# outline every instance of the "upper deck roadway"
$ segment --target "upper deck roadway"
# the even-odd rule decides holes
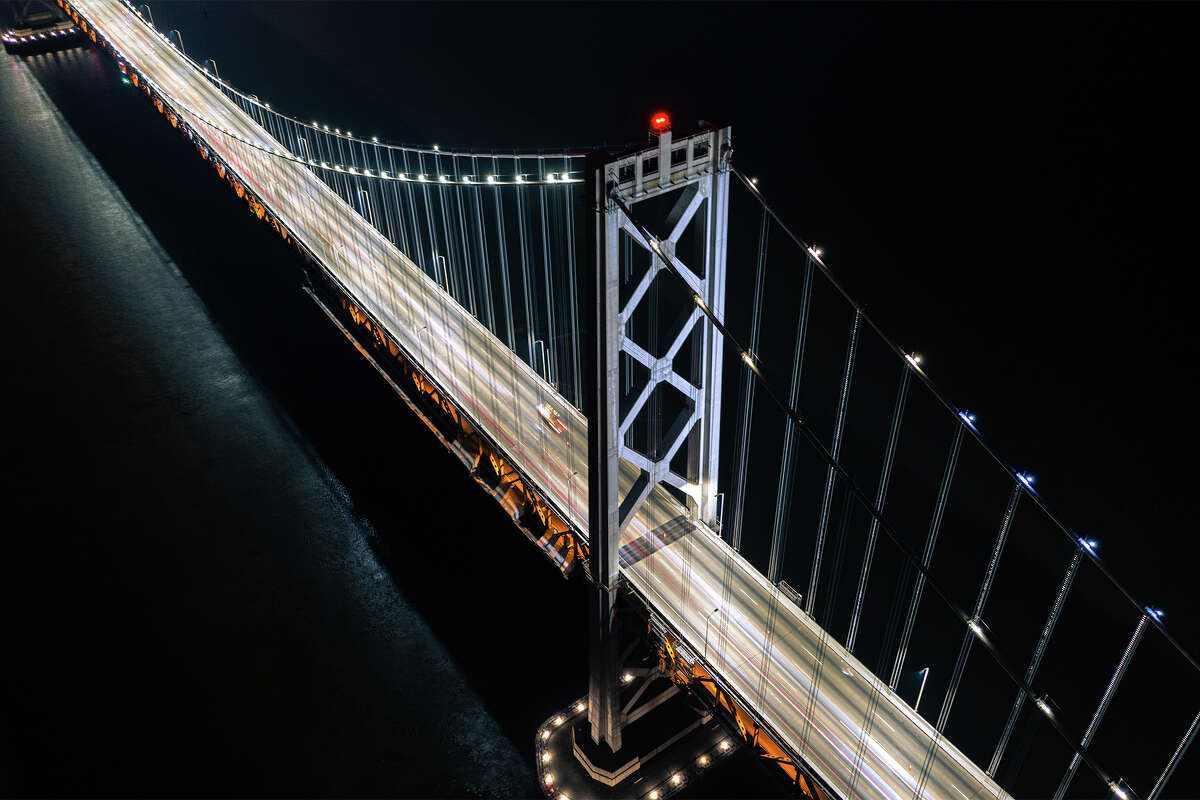
[[[218,90],[192,64],[126,6],[115,0],[74,0],[78,9],[239,175],[254,193],[392,335],[581,532],[587,532],[587,420],[410,260],[305,167],[245,145],[242,139],[267,148],[286,149]],[[686,535],[659,537],[654,531],[678,528],[683,510],[670,494],[657,489],[623,535],[621,570],[628,583],[704,657],[715,676],[757,710],[764,722],[842,797],[916,798],[918,781],[931,746],[934,756],[920,797],[942,800],[1007,796],[984,772],[942,738],[923,720],[707,527],[685,521]],[[537,408],[547,401],[558,410],[568,429],[558,436],[541,423]],[[862,722],[874,696],[877,709],[863,740]],[[821,664],[815,702],[810,702],[813,672]],[[624,491],[633,477],[624,471]]]

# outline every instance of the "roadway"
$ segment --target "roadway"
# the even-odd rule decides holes
[[[260,201],[302,241],[454,400],[581,532],[587,530],[587,424],[581,414],[389,241],[346,204],[308,168],[256,148],[285,149],[125,5],[115,0],[77,0],[74,7],[88,18],[240,177]],[[678,519],[685,511],[661,488],[655,490],[622,537],[622,574],[683,636],[697,654],[706,650],[712,672],[756,708],[766,723],[842,797],[915,798],[921,770],[932,746],[930,773],[919,796],[939,800],[1006,796],[999,787],[861,665],[708,528],[689,522],[680,536]],[[562,435],[550,431],[537,413],[548,402],[567,425]],[[635,471],[623,464],[622,491],[632,483]],[[873,723],[863,724],[864,713],[874,707]],[[482,185],[469,191],[496,191]]]

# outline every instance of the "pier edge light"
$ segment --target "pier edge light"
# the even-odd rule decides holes
[[[906,355],[905,357],[913,366],[918,367],[921,365],[923,359],[921,355],[915,351]]]
[[[1017,473],[1017,478],[1024,484],[1031,489],[1035,481],[1034,475],[1027,473]]]
[[[660,110],[653,113],[650,119],[650,131],[654,134],[662,134],[671,131],[671,123],[669,113]]]
[[[1094,555],[1098,544],[1097,540],[1090,538],[1086,539],[1079,539],[1080,543],[1083,547]]]

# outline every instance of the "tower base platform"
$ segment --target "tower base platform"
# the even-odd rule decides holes
[[[703,777],[717,762],[736,751],[742,742],[684,691],[662,678],[651,681],[645,694],[652,699],[643,705],[644,711],[622,727],[622,750],[614,753],[605,742],[598,745],[592,741],[585,697],[546,720],[535,735],[535,754],[539,782],[546,797],[561,800],[632,798],[661,800]]]

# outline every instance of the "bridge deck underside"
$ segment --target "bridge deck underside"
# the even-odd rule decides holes
[[[584,536],[587,529],[587,422],[574,408],[411,261],[305,167],[250,147],[283,148],[126,6],[113,0],[77,0],[74,5],[236,173],[256,196],[391,335]],[[933,758],[921,795],[939,800],[1005,796],[1000,788],[899,699],[708,528],[688,520],[678,501],[658,488],[624,532],[620,565],[625,578],[710,666],[713,673],[760,715],[764,723],[842,797],[913,797],[931,746]],[[548,428],[537,410],[548,402],[567,425],[561,435]],[[635,476],[629,468],[621,474],[625,492]],[[874,717],[864,733],[864,718],[874,706]]]

